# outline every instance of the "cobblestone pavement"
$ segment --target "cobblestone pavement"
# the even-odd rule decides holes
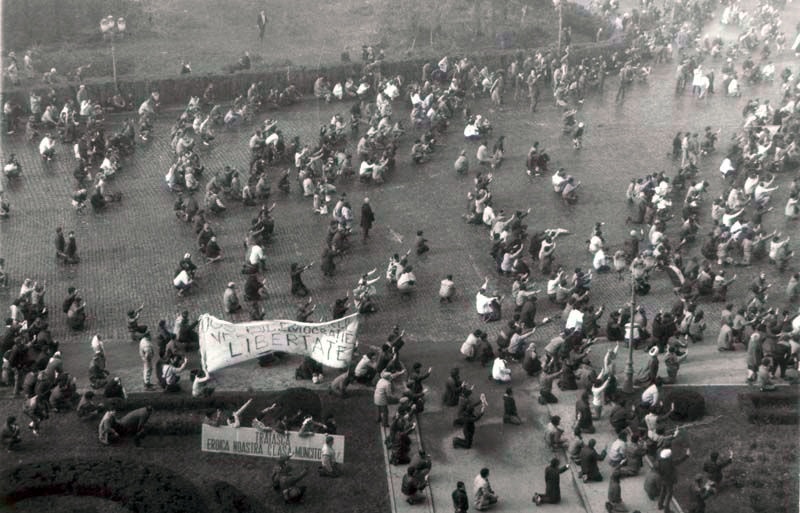
[[[17,136],[3,140],[3,156],[15,151],[24,169],[24,179],[6,186],[12,216],[0,222],[0,250],[12,277],[10,288],[0,293],[0,299],[8,305],[24,277],[46,280],[54,337],[60,341],[67,368],[85,384],[92,334],[101,333],[107,341],[108,368],[132,390],[142,390],[137,348],[125,329],[125,311],[144,303],[143,321],[154,329],[159,319],[172,319],[184,308],[192,315],[221,313],[222,295],[226,282],[244,283],[239,271],[243,258],[243,237],[257,209],[231,203],[227,212],[210,220],[226,256],[220,264],[200,265],[198,288],[184,298],[177,297],[171,285],[172,273],[184,252],[197,253],[193,231],[172,214],[173,196],[165,190],[163,178],[171,161],[167,135],[176,111],[162,112],[152,141],[139,147],[108,186],[124,193],[123,202],[99,214],[77,215],[70,205],[73,161],[71,149],[59,144],[55,161],[43,166],[35,147]],[[381,187],[354,182],[340,184],[357,212],[363,198],[369,196],[378,220],[367,244],[357,238],[334,278],[325,278],[316,267],[303,276],[318,306],[318,315],[330,318],[330,304],[355,286],[360,274],[376,267],[382,275],[390,255],[410,249],[418,229],[430,240],[431,252],[423,258],[412,257],[419,287],[408,302],[378,283],[380,312],[363,319],[360,341],[379,345],[395,322],[407,330],[404,360],[435,366],[429,382],[432,407],[422,416],[423,441],[435,458],[437,473],[433,494],[437,507],[447,507],[454,480],[470,482],[481,466],[490,466],[507,512],[530,508],[531,489],[543,487],[542,468],[551,455],[543,450],[541,429],[546,413],[532,401],[538,385],[515,371],[513,384],[526,425],[510,428],[499,423],[502,387],[487,382],[486,370],[461,364],[464,377],[486,393],[492,408],[479,424],[476,450],[456,455],[449,447],[449,437],[441,437],[451,415],[438,415],[436,405],[450,367],[458,364],[458,348],[468,332],[480,326],[493,338],[500,325],[481,325],[474,312],[473,295],[485,275],[508,297],[511,282],[494,274],[486,229],[465,225],[461,219],[472,178],[456,176],[451,165],[459,151],[465,147],[475,168],[475,145],[460,138],[461,122],[456,120],[430,164],[411,166],[408,155],[411,133],[398,153],[398,168]],[[676,130],[700,131],[707,125],[722,129],[722,146],[740,126],[742,105],[749,97],[778,98],[777,84],[748,89],[739,100],[715,96],[706,101],[672,93],[672,64],[657,67],[647,84],[636,84],[623,104],[613,103],[615,80],[610,80],[603,95],[589,98],[578,115],[588,125],[583,150],[575,151],[560,129],[560,117],[554,105],[543,105],[535,115],[513,102],[494,112],[484,100],[471,107],[494,122],[494,136],[506,134],[507,161],[494,173],[493,203],[506,211],[530,208],[529,230],[560,227],[573,232],[559,241],[556,261],[567,269],[591,266],[585,243],[594,221],[606,221],[604,233],[614,252],[627,232],[624,190],[629,180],[658,170],[674,173],[676,166],[666,156]],[[289,263],[319,260],[328,220],[318,217],[295,184],[289,196],[274,191],[276,234],[267,251],[269,296],[265,303],[268,318],[294,318],[295,303],[289,293]],[[719,355],[714,348],[720,305],[705,304],[709,340],[695,347],[681,370],[681,383],[741,383],[745,377],[742,353]],[[553,168],[564,167],[583,182],[578,205],[566,209],[551,191],[548,177],[529,179],[524,172],[524,156],[535,139],[550,152]],[[294,384],[295,359],[264,369],[251,362],[218,373],[218,389],[283,388]],[[319,126],[350,106],[309,101],[295,108],[271,113],[287,137],[298,134],[304,142],[312,140]],[[248,161],[247,140],[251,132],[246,129],[219,132],[216,143],[202,154],[203,163],[211,173],[228,164],[245,171]],[[88,329],[82,333],[69,333],[58,306],[70,285],[78,288],[88,304]],[[627,285],[606,274],[594,277],[592,302],[616,309],[629,301]],[[52,239],[57,225],[76,232],[81,263],[67,267],[55,262]],[[639,299],[651,316],[674,301],[668,278],[656,274],[650,296]],[[787,195],[784,187],[772,199],[776,212],[765,217],[767,228],[798,234],[780,214]],[[719,152],[701,161],[701,177],[710,181],[712,198],[723,189],[716,170],[721,157]],[[453,304],[439,304],[436,291],[445,274],[453,274],[459,292]],[[731,289],[731,298],[742,298],[756,269],[744,269]],[[785,276],[764,265],[779,305]],[[561,511],[575,511],[581,499],[566,483]],[[537,331],[536,341],[545,344],[559,329],[554,323]],[[557,313],[543,300],[537,318]],[[708,200],[701,223],[707,222]],[[668,234],[678,231],[673,221]],[[408,109],[398,108],[405,120]],[[566,395],[563,405],[575,402]]]

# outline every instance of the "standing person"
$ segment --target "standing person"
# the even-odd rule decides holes
[[[74,232],[70,231],[67,238],[66,245],[64,252],[64,261],[67,263],[74,264],[79,262],[81,260],[77,254],[77,245]]]
[[[605,508],[608,513],[626,513],[628,510],[621,498],[620,472],[618,469],[614,469],[610,477],[607,497],[608,499],[605,504]]]
[[[710,482],[710,484],[717,492],[723,478],[723,469],[732,463],[733,451],[729,451],[729,457],[724,460],[719,460],[719,453],[716,451],[712,451],[709,455],[709,459],[703,465],[703,471]]]
[[[265,31],[268,20],[264,10],[261,10],[258,15],[257,20],[257,26],[259,30],[259,41],[263,44],[265,33]]]
[[[476,412],[477,405],[472,405],[466,409],[458,420],[462,422],[462,430],[463,438],[459,437],[453,438],[452,444],[453,448],[460,449],[470,449],[474,440],[475,428],[475,423],[484,415],[486,406],[485,396],[481,394],[481,403],[478,411]],[[476,498],[476,507],[478,502]]]
[[[665,513],[670,513],[671,503],[674,487],[678,479],[677,474],[677,467],[691,455],[691,451],[687,448],[685,453],[682,457],[673,458],[671,449],[662,449],[656,463],[656,469],[661,479],[661,490],[659,495],[658,504],[658,509],[664,509]]]
[[[370,203],[369,198],[365,197],[362,204],[361,211],[360,226],[362,230],[362,240],[365,244],[369,236],[369,232],[372,227],[375,220],[375,216]]]
[[[373,400],[377,410],[378,415],[377,422],[382,424],[384,428],[389,428],[389,417],[388,404],[394,404],[398,402],[398,398],[393,395],[393,388],[392,383],[393,379],[405,373],[405,368],[397,373],[393,374],[387,370],[383,370],[375,387]]]
[[[534,493],[532,500],[537,506],[544,504],[559,504],[561,499],[560,484],[560,475],[568,469],[569,465],[560,466],[560,462],[558,458],[552,458],[549,465],[545,470],[545,481],[546,489],[544,494]]]
[[[143,382],[146,390],[151,390],[155,388],[154,384],[151,381],[153,375],[157,375],[157,371],[156,366],[158,359],[155,347],[151,340],[149,332],[145,332],[139,343],[139,353],[143,366]]]
[[[454,513],[467,513],[469,506],[468,496],[466,492],[465,485],[463,481],[457,481],[456,488],[451,495],[453,503]]]
[[[334,449],[333,450],[334,437],[328,434],[325,439],[322,449],[321,460],[321,464],[318,468],[319,475],[325,477],[339,477],[341,474],[341,470],[339,465],[336,461],[336,455]]]
[[[485,511],[498,502],[499,498],[492,488],[488,479],[490,472],[488,468],[482,468],[479,473],[475,478],[473,482],[474,502],[476,510],[481,511]]]

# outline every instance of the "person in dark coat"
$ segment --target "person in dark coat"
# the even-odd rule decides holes
[[[364,198],[364,200],[361,208],[361,212],[360,225],[362,229],[362,241],[365,243],[369,236],[369,231],[372,227],[375,220],[375,216],[368,198]]]
[[[674,486],[677,482],[678,478],[677,473],[677,467],[690,456],[691,452],[688,448],[684,455],[679,457],[672,457],[672,449],[663,449],[659,454],[655,467],[661,479],[661,488],[659,496],[658,505],[659,509],[664,509],[665,513],[669,513],[670,511]]]
[[[479,407],[478,411],[475,410],[475,406],[468,408],[460,418],[462,425],[463,438],[459,437],[454,438],[452,444],[455,449],[470,449],[473,442],[475,430],[475,422],[481,418],[485,412],[485,404],[482,403]]]
[[[462,387],[462,381],[460,377],[460,368],[453,368],[445,384],[445,390],[443,396],[443,402],[445,406],[457,406],[461,395]]]
[[[596,444],[596,440],[593,438],[588,441],[587,445],[582,448],[580,453],[581,471],[581,477],[584,482],[592,481],[597,482],[602,481],[602,476],[599,470],[598,462],[604,460],[607,454],[605,449],[600,453],[598,454],[595,448]]]
[[[464,482],[458,481],[455,489],[452,493],[451,497],[452,497],[454,513],[467,513],[469,508],[469,504],[468,495],[467,495]]]
[[[301,267],[298,263],[292,263],[290,272],[291,282],[291,295],[298,297],[306,297],[309,292],[302,280],[302,273],[310,267],[313,263],[313,262]]]
[[[333,275],[336,269],[336,266],[334,261],[335,253],[330,247],[326,246],[323,251],[321,258],[321,263],[320,267],[324,275],[329,277]]]
[[[117,431],[124,436],[132,436],[134,440],[134,444],[138,447],[144,437],[145,431],[145,426],[153,410],[152,406],[147,406],[131,411],[117,421]]]
[[[558,458],[554,458],[550,461],[550,465],[545,470],[545,481],[546,489],[544,494],[534,493],[532,500],[537,506],[543,504],[557,504],[561,501],[560,482],[560,475],[569,468],[568,464],[561,466]]]

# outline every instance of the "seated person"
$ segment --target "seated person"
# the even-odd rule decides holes
[[[476,309],[478,314],[484,322],[490,322],[499,320],[501,316],[501,306],[500,302],[502,298],[491,294],[488,290],[488,277],[487,277],[477,293],[475,301]]]

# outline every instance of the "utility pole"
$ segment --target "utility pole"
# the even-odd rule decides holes
[[[560,54],[562,39],[562,0],[553,0],[554,5],[557,9],[558,13],[558,38],[557,49]]]

